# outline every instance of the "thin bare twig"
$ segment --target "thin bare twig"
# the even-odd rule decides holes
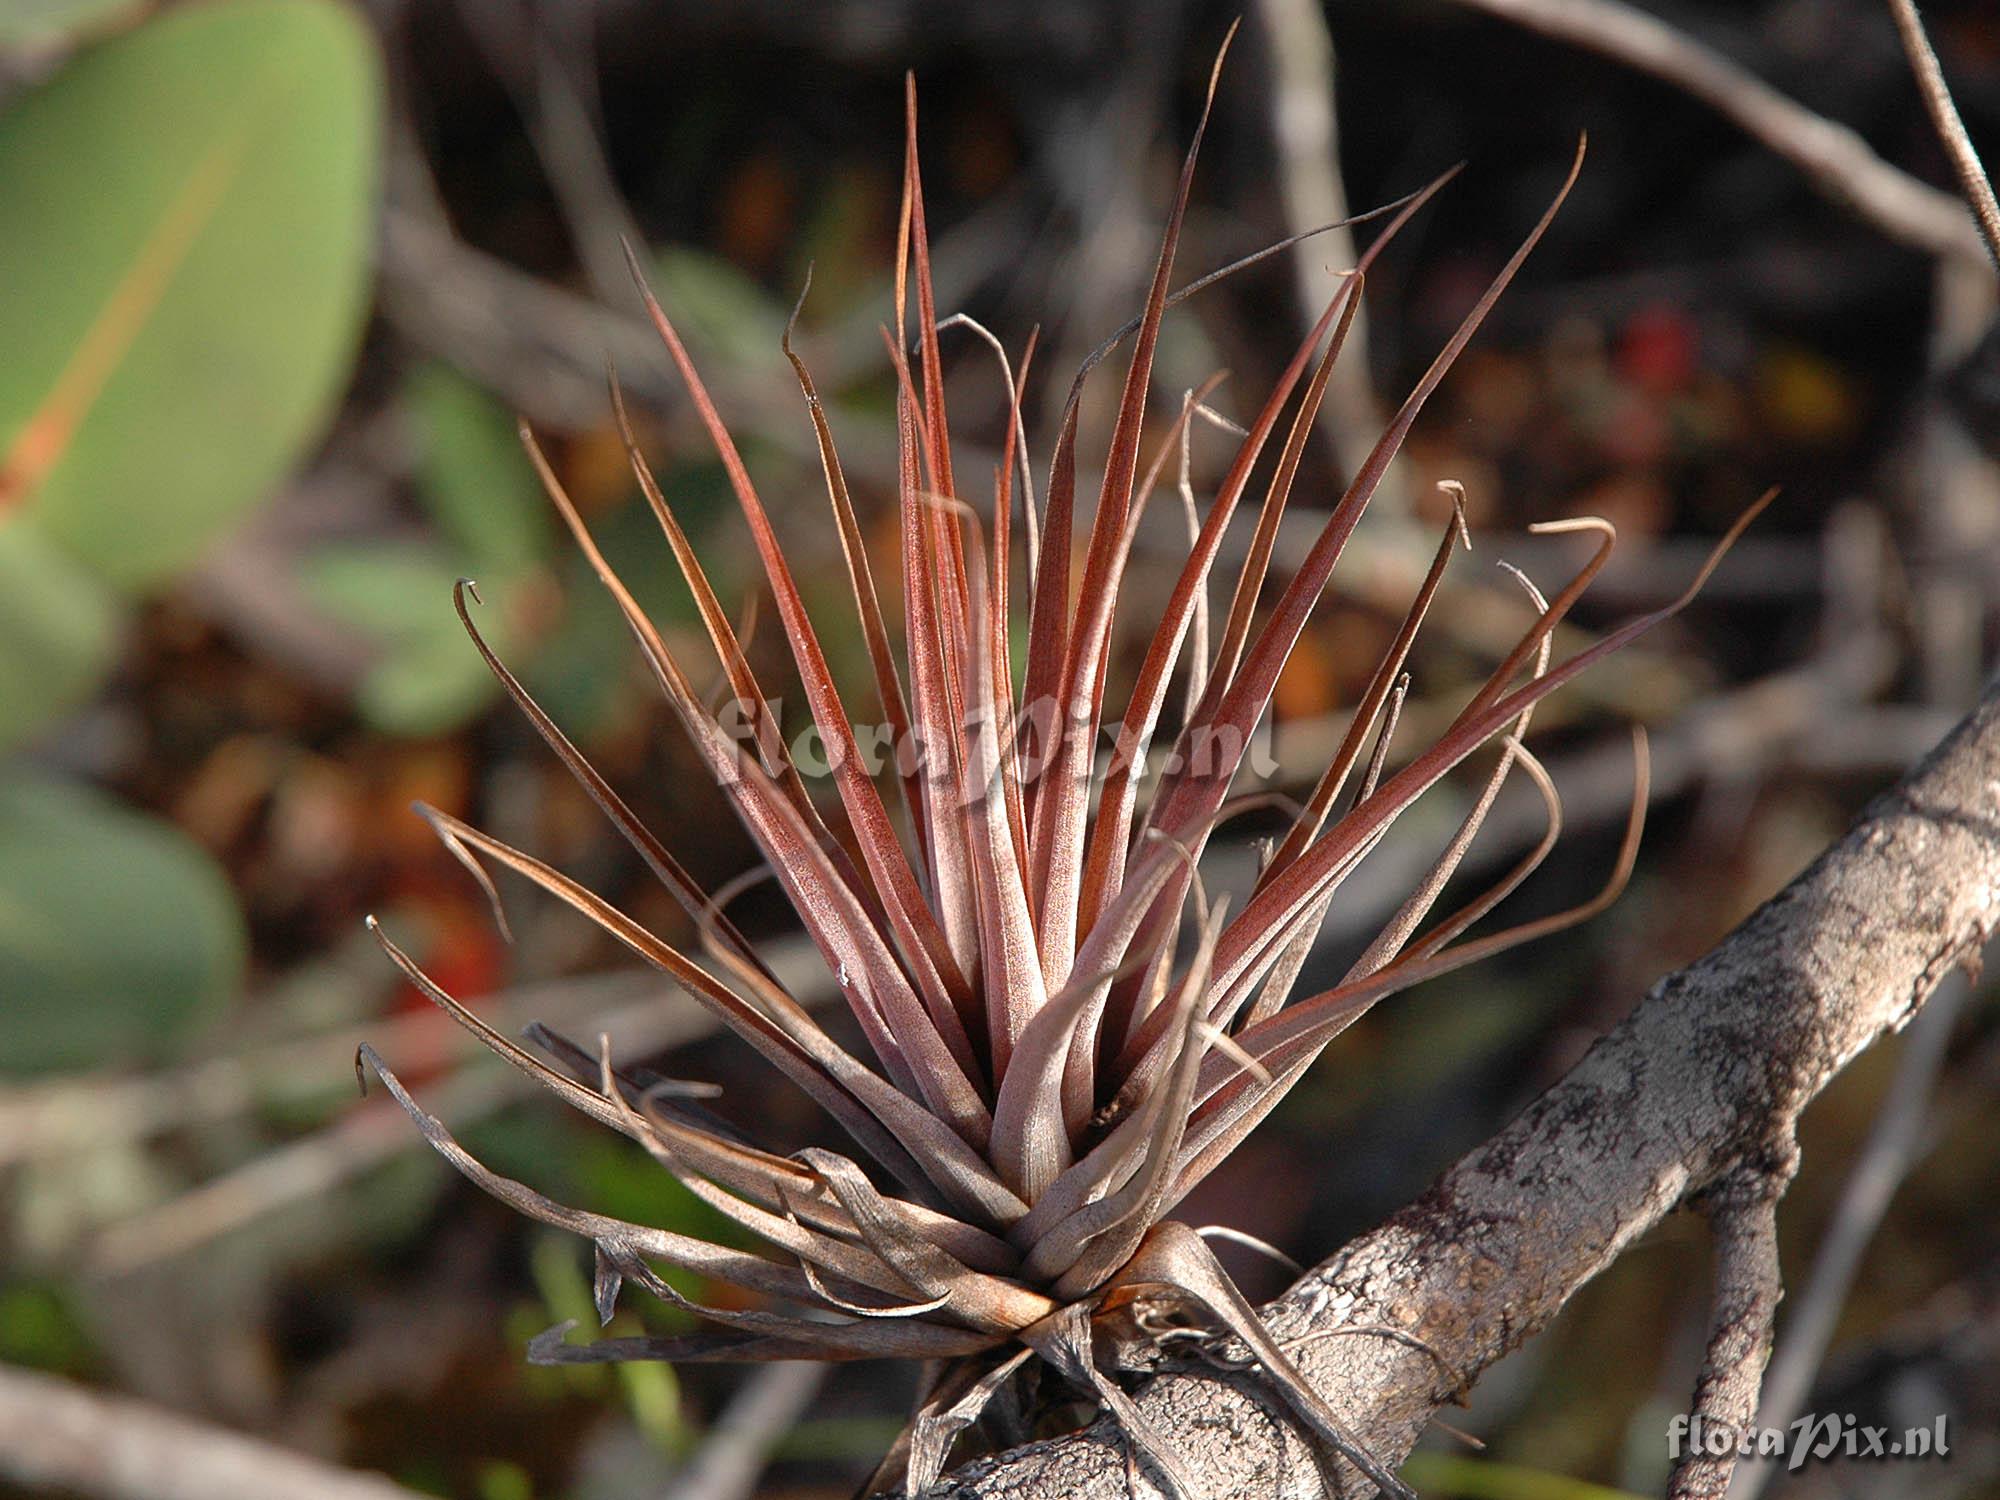
[[[242,1050],[205,1057],[147,1073],[70,1076],[0,1087],[0,1167],[60,1157],[113,1143],[142,1141],[173,1131],[234,1119],[273,1099],[323,1095],[329,1080],[345,1077],[363,1021],[386,1055],[410,1062],[445,1052],[449,1061],[484,1056],[484,1050],[435,1013],[424,1010],[385,1017],[345,1016],[332,1026],[265,1039]],[[534,1020],[587,1035],[605,1013],[657,1003],[658,986],[642,975],[619,973],[522,986],[488,998],[483,1013],[497,1029],[512,1033]]]
[[[181,1416],[133,1399],[108,1396],[45,1374],[0,1365],[0,1478],[26,1486],[117,1500],[387,1500],[417,1500],[416,1494],[379,1476],[344,1470],[254,1438]]]
[[[356,1107],[322,1129],[264,1153],[161,1204],[109,1226],[88,1247],[85,1264],[94,1274],[116,1276],[183,1254],[289,1206],[316,1200],[409,1149],[407,1118],[386,1098]],[[436,1091],[440,1107],[451,1110],[455,1119],[468,1120],[489,1116],[533,1086],[504,1067],[474,1064],[456,1073]]]
[[[1968,261],[1987,269],[1986,245],[1960,199],[1924,183],[1879,157],[1854,130],[1810,111],[1721,54],[1621,0],[1459,0],[1463,4],[1609,56],[1686,90],[1712,106],[1776,153],[1800,167],[1826,195],[1849,206],[1894,239],[1939,257]]]
[[[110,1226],[87,1249],[87,1263],[99,1274],[120,1274],[192,1250],[267,1216],[330,1193],[377,1165],[416,1147],[404,1115],[385,1099],[351,1110],[318,1131],[282,1145],[153,1208]],[[675,1005],[652,985],[643,999],[631,1001],[577,1029],[608,1034],[620,1056],[652,1053],[694,1040],[713,1029],[714,1019],[692,1005]],[[437,1089],[438,1107],[460,1122],[482,1118],[535,1091],[534,1083],[511,1067],[475,1063],[459,1069]],[[781,973],[796,969],[802,981],[792,991],[810,1005],[830,997],[831,983],[793,944],[776,953]]]
[[[667,1500],[746,1500],[754,1491],[775,1443],[794,1427],[827,1376],[828,1366],[806,1362],[783,1362],[757,1369],[721,1412],[705,1440],[668,1489]]]
[[[469,32],[522,115],[530,141],[567,226],[577,255],[596,298],[616,307],[629,299],[630,285],[620,241],[645,242],[612,173],[599,136],[590,35],[592,13],[590,7],[517,7],[480,0],[457,6]]]
[[[1926,1137],[1930,1103],[1953,1029],[1973,988],[1961,978],[1946,984],[1909,1029],[1886,1099],[1847,1180],[1805,1284],[1788,1319],[1768,1374],[1757,1418],[1760,1428],[1786,1428],[1801,1410],[1820,1367],[1864,1253],[1895,1194],[1920,1155]],[[1778,1468],[1773,1459],[1753,1457],[1739,1467],[1729,1491],[1730,1500],[1756,1500]]]
[[[1270,107],[1287,228],[1292,233],[1346,219],[1350,212],[1340,161],[1335,93],[1335,55],[1320,0],[1259,0],[1258,8],[1273,78]],[[1367,380],[1370,366],[1366,307],[1353,318],[1343,356],[1332,372],[1326,398],[1327,436],[1339,471],[1352,475],[1365,459],[1382,424],[1378,404]],[[1316,319],[1331,290],[1330,268],[1353,266],[1356,256],[1352,231],[1341,227],[1301,244],[1292,252],[1303,328]],[[1410,504],[1403,465],[1395,464],[1377,488],[1375,514],[1406,515]]]
[[[1972,266],[1940,261],[1934,289],[1930,359],[1934,373],[1970,357],[1994,314],[1994,269],[2000,268],[2000,215],[1990,182],[1959,117],[1912,0],[1890,0],[1896,24],[1927,109],[1952,161],[1991,262]],[[1911,445],[1913,461],[1902,465],[1902,500],[1911,515],[1918,554],[1933,558],[1967,557],[1991,545],[1995,532],[1991,517],[1995,473],[1952,405],[1940,398],[1941,383],[1933,379],[1917,404]],[[1982,583],[1958,568],[1932,567],[1913,601],[1920,680],[1931,702],[1960,703],[1973,687],[1986,608]]]
[[[1989,177],[1967,133],[1912,0],[1889,0],[1903,46],[1915,73],[1924,102],[1951,160],[1996,268],[2000,270],[2000,209]]]
[[[1796,1167],[1797,1154],[1788,1132],[1779,1144],[1783,1161],[1746,1167],[1708,1195],[1708,1212],[1715,1242],[1714,1288],[1709,1345],[1696,1387],[1692,1412],[1703,1426],[1739,1436],[1756,1416],[1762,1379],[1770,1353],[1776,1307],[1782,1295],[1775,1206]],[[1737,1459],[1734,1442],[1719,1456],[1690,1436],[1668,1482],[1668,1500],[1719,1500],[1726,1494]]]

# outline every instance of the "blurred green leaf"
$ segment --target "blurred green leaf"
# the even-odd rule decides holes
[[[362,682],[355,702],[366,721],[387,733],[418,739],[446,734],[483,710],[494,698],[498,688],[487,667],[458,626],[456,615],[448,615],[448,628],[429,638],[404,643],[370,670]]]
[[[556,629],[538,643],[532,660],[515,665],[537,700],[575,739],[588,744],[636,701],[629,687],[640,675],[632,638],[617,605],[580,552],[569,550],[560,562],[562,618]],[[650,618],[659,626],[699,626],[699,616],[653,515],[644,503],[633,501],[592,519],[598,546]],[[661,483],[724,599],[735,595],[744,558],[713,538],[716,514],[732,502],[719,464],[678,465],[661,476]]]
[[[633,691],[641,673],[631,636],[615,600],[603,589],[581,556],[566,562],[561,586],[562,616],[559,625],[542,641],[521,675],[536,700],[575,741],[588,746],[639,705],[644,691]],[[681,613],[693,613],[691,604],[683,611],[652,615],[656,623],[684,623]]]
[[[434,1214],[446,1185],[426,1153],[406,1151],[381,1163],[358,1182],[314,1201],[311,1213],[298,1215],[289,1233],[281,1226],[273,1236],[278,1256],[307,1239],[325,1248],[357,1246],[389,1247],[406,1246],[415,1240]],[[354,1096],[349,1076],[347,1093],[350,1104]]]
[[[659,482],[724,605],[739,614],[744,591],[762,576],[743,531],[729,529],[726,520],[734,505],[721,464],[698,463],[677,465],[660,475]],[[591,520],[602,555],[622,577],[643,610],[657,623],[698,624],[700,617],[654,516],[645,502],[634,500]],[[605,592],[580,554],[572,552],[572,576],[599,592]]]
[[[13,746],[86,697],[106,673],[114,656],[119,614],[117,602],[64,552],[48,544],[30,518],[19,517],[0,524],[0,752]]]
[[[7,1022],[0,1045],[0,1074],[19,1074],[161,1056],[203,1015],[228,1000],[240,982],[246,945],[242,919],[227,881],[208,855],[178,831],[84,787],[18,771],[0,778],[0,994],[6,997]]]
[[[654,1446],[668,1454],[685,1452],[693,1435],[683,1407],[677,1374],[671,1364],[632,1360],[612,1365],[635,1425]],[[554,1322],[571,1321],[586,1329],[597,1327],[593,1290],[579,1263],[579,1241],[570,1235],[544,1234],[537,1237],[530,1255],[534,1279]],[[630,1314],[620,1314],[605,1328],[606,1336],[632,1335],[643,1331]]]
[[[545,556],[551,536],[547,506],[538,481],[520,445],[515,420],[489,393],[445,365],[431,364],[414,371],[405,387],[406,410],[417,430],[422,449],[418,470],[419,496],[445,536],[473,573],[513,574],[535,565]]]
[[[377,638],[395,641],[421,640],[439,633],[442,622],[449,622],[451,635],[477,657],[459,625],[451,601],[458,573],[429,546],[397,542],[327,545],[304,559],[302,577],[308,595],[321,609]]]
[[[767,364],[779,357],[780,341],[790,310],[750,277],[726,261],[687,246],[669,246],[656,251],[653,260],[656,295],[685,338],[698,364],[705,357],[718,358],[740,366]]]
[[[139,11],[145,0],[7,0],[5,7],[0,9],[0,46],[51,43],[85,30],[100,27]]]
[[[747,1247],[755,1242],[740,1226],[700,1199],[645,1151],[633,1149],[626,1139],[597,1132],[583,1132],[570,1145],[567,1167],[579,1186],[579,1192],[595,1210],[625,1220],[653,1225],[712,1243]],[[671,1283],[693,1295],[702,1285],[698,1275],[679,1281],[663,1272]]]
[[[114,584],[137,588],[181,568],[284,474],[323,423],[344,379],[361,322],[372,239],[380,88],[376,50],[359,16],[330,0],[219,0],[180,8],[84,52],[0,119],[0,349],[0,507],[23,507],[50,536]]]
[[[364,677],[355,697],[358,709],[371,725],[389,734],[421,738],[448,732],[491,703],[498,687],[459,623],[451,598],[457,572],[428,547],[392,542],[329,547],[306,559],[302,576],[308,595],[323,609],[376,641],[382,653]],[[513,642],[505,610],[487,609],[479,622],[489,641],[504,655]]]
[[[531,1476],[518,1464],[506,1461],[493,1461],[481,1465],[476,1480],[477,1492],[481,1500],[533,1500],[534,1488]]]
[[[0,1289],[0,1359],[10,1364],[70,1375],[85,1374],[95,1356],[89,1336],[73,1312],[66,1289],[54,1283],[21,1280]]]

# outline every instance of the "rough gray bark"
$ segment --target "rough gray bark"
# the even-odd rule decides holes
[[[1264,1312],[1315,1385],[1377,1454],[1395,1463],[1454,1392],[1547,1324],[1581,1286],[1673,1208],[1693,1200],[1716,1212],[1745,1183],[1781,1184],[1791,1168],[1797,1117],[1842,1066],[1886,1032],[1901,1028],[1953,967],[1974,964],[2000,918],[2000,683],[1992,684],[1975,710],[1918,767],[1864,811],[1848,834],[1704,958],[1665,979],[1564,1078],[1401,1212],[1304,1277]],[[1326,1491],[1304,1440],[1246,1377],[1202,1370],[1159,1375],[1136,1398],[1155,1428],[1178,1439],[1181,1460],[1212,1497],[1320,1496]],[[1123,1440],[1103,1421],[1086,1431],[966,1465],[940,1491],[967,1500],[1013,1496],[1123,1497],[1130,1493]],[[1436,1355],[1348,1325],[1389,1324],[1422,1338]],[[1715,1362],[1734,1306],[1720,1296]],[[1748,1350],[1762,1347],[1754,1325],[1729,1333]],[[1348,1494],[1365,1489],[1344,1471]]]
[[[1709,1342],[1695,1388],[1693,1406],[1705,1429],[1742,1433],[1757,1417],[1764,1373],[1770,1358],[1776,1310],[1782,1294],[1775,1204],[1791,1179],[1791,1161],[1752,1163],[1704,1195],[1715,1244],[1715,1286]],[[1733,1454],[1718,1459],[1690,1444],[1675,1465],[1668,1487],[1668,1500],[1724,1500],[1737,1464]]]

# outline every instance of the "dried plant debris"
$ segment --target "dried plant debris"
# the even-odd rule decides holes
[[[484,1025],[378,930],[384,948],[414,983],[487,1045],[585,1113],[642,1144],[679,1182],[768,1247],[757,1254],[564,1206],[477,1163],[367,1049],[361,1054],[444,1157],[490,1194],[597,1244],[597,1309],[606,1319],[626,1283],[696,1316],[707,1332],[573,1344],[553,1329],[529,1351],[539,1361],[857,1359],[896,1356],[932,1362],[921,1406],[874,1481],[916,1495],[938,1477],[954,1438],[1035,1354],[1115,1417],[1162,1483],[1190,1490],[1170,1443],[1148,1430],[1118,1379],[1190,1333],[1232,1338],[1303,1426],[1388,1494],[1410,1493],[1318,1397],[1195,1232],[1166,1216],[1256,1126],[1334,1037],[1383,996],[1596,913],[1626,879],[1645,802],[1643,741],[1625,846],[1600,895],[1580,907],[1479,938],[1464,936],[1551,853],[1560,816],[1554,788],[1523,740],[1538,702],[1684,605],[1690,593],[1552,665],[1550,636],[1610,554],[1611,527],[1580,520],[1599,545],[1551,600],[1528,587],[1530,624],[1454,720],[1413,755],[1391,750],[1407,655],[1465,526],[1456,515],[1336,754],[1239,906],[1207,899],[1197,868],[1279,676],[1371,495],[1423,406],[1548,227],[1583,161],[1403,402],[1282,590],[1265,588],[1277,527],[1372,261],[1445,179],[1395,205],[1245,428],[1169,594],[1142,603],[1156,623],[1122,717],[1104,708],[1110,638],[1138,522],[1205,391],[1188,399],[1151,454],[1141,436],[1201,128],[1183,166],[1143,313],[1076,376],[1037,505],[1019,418],[1033,345],[1007,370],[1012,414],[988,512],[960,498],[947,419],[911,87],[893,333],[884,336],[897,378],[904,659],[900,664],[825,411],[786,339],[815,432],[868,654],[880,734],[864,745],[768,512],[673,323],[639,278],[647,309],[714,443],[751,533],[824,750],[833,794],[817,801],[783,740],[746,651],[617,407],[633,466],[693,597],[734,696],[721,713],[607,563],[531,434],[522,437],[556,508],[620,609],[669,702],[798,913],[874,1055],[859,1057],[830,1036],[487,647],[461,588],[457,610],[502,687],[698,927],[700,954],[683,952],[552,867],[450,815],[424,810],[440,837],[494,896],[489,869],[502,866],[565,902],[661,972],[826,1109],[859,1151],[765,1152],[675,1086],[540,1031],[553,1067]],[[1419,795],[1482,750],[1495,759],[1457,836],[1339,985],[1295,996],[1306,952],[1341,884]],[[1518,768],[1546,799],[1549,835],[1498,883],[1444,917],[1432,914],[1495,795]],[[1087,534],[1078,547],[1078,397],[1088,370],[1129,339],[1130,358]],[[1292,416],[1213,650],[1198,631],[1221,542],[1288,405]],[[656,1263],[694,1271],[769,1305],[702,1306],[669,1287]],[[1011,612],[1016,530],[1028,539],[1026,659],[1017,673]],[[1191,702],[1164,758],[1153,747],[1177,675]]]

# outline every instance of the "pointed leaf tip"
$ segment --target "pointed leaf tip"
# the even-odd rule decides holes
[[[1243,17],[1239,14],[1231,22],[1219,47],[1212,67],[1208,90],[1208,100],[1212,101],[1218,86],[1223,67],[1231,47],[1242,25]]]
[[[808,261],[800,290],[785,324],[780,342],[781,352],[789,359],[793,357],[792,340],[798,321],[811,290],[815,262]]]
[[[622,233],[619,236],[619,243],[629,270],[637,284],[643,289],[648,286],[647,276],[641,259],[630,238]]]

